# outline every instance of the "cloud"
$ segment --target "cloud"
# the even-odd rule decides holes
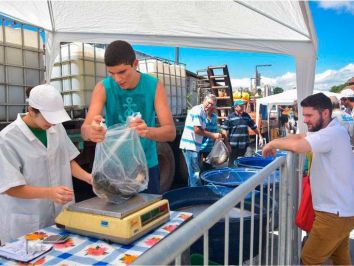
[[[321,73],[315,74],[315,89],[325,91],[329,91],[333,85],[339,85],[344,83],[351,78],[354,77],[354,63],[351,63],[337,70],[329,69]],[[267,85],[280,87],[285,90],[289,89],[293,89],[296,85],[296,73],[288,72],[280,76],[274,78],[266,77],[262,77],[262,86]],[[250,86],[250,78],[243,78],[241,79],[233,79],[231,80],[233,88],[237,88],[241,87],[245,88]]]
[[[351,78],[354,77],[354,64],[352,63],[351,63],[338,70],[327,70],[322,73],[318,74],[316,74],[315,81],[315,89],[322,90],[330,90],[331,87],[335,85],[339,85],[344,83]]]
[[[331,1],[325,0],[327,1],[318,1],[318,4],[320,8],[327,9],[331,9],[335,10],[339,12],[348,12],[354,14],[354,2],[352,1]]]

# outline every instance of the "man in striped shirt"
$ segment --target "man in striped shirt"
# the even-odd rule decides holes
[[[209,154],[214,146],[215,140],[212,138],[204,136],[202,142],[200,152],[200,163],[201,171],[213,169],[212,168],[210,164],[204,162],[205,159]],[[206,129],[207,131],[215,133],[219,131],[218,128],[218,117],[215,108],[211,108],[213,109],[208,110],[207,115],[206,125]]]
[[[199,175],[200,171],[199,160],[199,154],[204,136],[216,140],[221,138],[221,134],[216,132],[211,132],[206,130],[207,118],[207,114],[209,110],[215,107],[216,101],[216,96],[212,94],[209,94],[205,96],[202,104],[193,107],[189,112],[187,116],[184,128],[181,139],[180,146],[182,150],[186,163],[188,171],[188,186],[194,187],[200,185],[200,180]]]
[[[249,145],[249,139],[248,126],[259,136],[259,142],[261,146],[263,143],[263,139],[255,123],[251,118],[248,113],[244,111],[246,102],[242,100],[236,100],[233,107],[235,112],[230,113],[227,118],[224,122],[223,126],[223,134],[227,136],[228,140],[229,149],[231,149],[231,154],[229,162],[229,166],[233,166],[234,161],[240,156],[244,156],[246,152]]]

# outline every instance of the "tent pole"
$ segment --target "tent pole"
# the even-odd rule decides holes
[[[267,109],[268,113],[267,119],[268,131],[268,144],[271,140],[270,139],[270,119],[271,107],[270,109],[268,104],[267,106],[268,110]]]

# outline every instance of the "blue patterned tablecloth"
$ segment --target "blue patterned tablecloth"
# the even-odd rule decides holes
[[[110,264],[119,265],[126,265],[131,263],[139,256],[148,250],[160,241],[167,236],[192,217],[192,213],[184,212],[170,211],[170,220],[155,230],[132,243],[128,245],[124,245],[113,243],[108,243],[105,241],[70,233],[70,237],[69,240],[62,244],[55,244],[52,250],[38,259],[34,260],[31,264],[36,265],[93,265],[106,265]],[[51,226],[39,231],[39,234],[47,236],[55,234],[59,234],[65,231],[54,226]],[[2,258],[0,258],[0,265],[14,264],[14,261],[10,261]]]

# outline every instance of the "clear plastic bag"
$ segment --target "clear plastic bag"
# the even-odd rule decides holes
[[[211,151],[208,155],[206,159],[206,163],[208,163],[217,168],[223,167],[227,167],[229,159],[229,152],[226,146],[223,141],[224,140],[218,139],[220,140],[216,140],[213,147]]]
[[[98,197],[103,198],[111,202],[120,202],[124,198],[128,198],[148,188],[148,169],[145,154],[136,131],[124,125],[115,125],[107,129],[106,137],[104,141],[96,144],[95,156],[92,173],[93,175],[93,190]]]

